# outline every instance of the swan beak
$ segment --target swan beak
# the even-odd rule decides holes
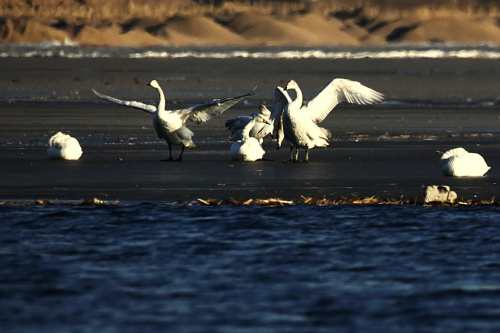
[[[436,151],[436,154],[441,155],[445,154],[441,151]]]
[[[266,130],[268,126],[272,126],[272,123],[268,121],[264,118],[262,118],[262,123],[266,124],[259,130],[258,134],[259,134]]]

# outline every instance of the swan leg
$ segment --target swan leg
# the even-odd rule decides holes
[[[160,161],[173,161],[172,152],[172,145],[168,143],[169,153],[169,157],[170,158],[166,159]]]
[[[182,144],[181,152],[179,156],[176,160],[177,161],[182,162],[182,158],[185,148],[184,144],[183,146]]]
[[[294,149],[293,145],[290,145],[290,158],[289,163],[293,163],[297,160],[295,160],[296,156],[294,156],[294,154],[293,149]]]
[[[295,148],[296,150],[295,156],[293,161],[294,163],[298,163],[299,161],[299,148],[297,147]]]
[[[305,163],[308,163],[309,157],[309,149],[307,148],[305,148],[306,152],[304,160],[301,162]]]

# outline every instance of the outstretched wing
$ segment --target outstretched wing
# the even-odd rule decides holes
[[[372,89],[367,87],[356,81],[345,79],[334,79],[313,99],[307,104],[302,107],[302,111],[309,112],[313,121],[316,123],[323,121],[336,105],[343,101],[345,101],[362,105],[377,103],[383,101],[384,95]]]
[[[235,97],[222,99],[215,99],[211,101],[206,103],[193,105],[189,107],[182,110],[182,117],[184,121],[188,119],[196,124],[200,124],[205,122],[222,113],[231,107],[255,94],[251,91],[250,93],[243,95]]]
[[[153,105],[146,104],[138,101],[128,101],[122,100],[106,95],[100,93],[93,89],[92,89],[94,93],[95,94],[100,98],[107,101],[121,105],[127,106],[139,109],[148,113],[153,114],[157,111],[157,107]]]

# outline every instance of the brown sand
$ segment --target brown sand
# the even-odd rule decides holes
[[[447,184],[464,200],[498,198],[500,137],[496,84],[499,70],[495,60],[454,59],[450,60],[347,60],[173,59],[69,59],[47,58],[17,59],[5,58],[0,64],[3,101],[0,105],[0,200],[30,200],[41,199],[82,200],[96,197],[103,200],[172,202],[180,200],[279,197],[285,199],[297,199],[301,196],[336,198],[342,196],[421,199],[423,185]],[[335,75],[357,80],[385,94],[389,101],[413,101],[413,107],[404,104],[363,107],[340,105],[322,124],[333,133],[331,148],[312,150],[309,164],[287,164],[280,161],[289,157],[288,147],[277,152],[274,141],[265,140],[266,157],[272,160],[252,163],[231,162],[228,155],[230,143],[223,125],[227,118],[256,111],[259,103],[271,104],[274,87],[293,77],[303,88],[306,98],[311,97]],[[156,92],[145,84],[155,77],[165,89],[170,109],[218,97],[234,96],[250,90],[257,84],[259,92],[246,103],[237,105],[219,117],[199,126],[191,125],[198,149],[186,151],[183,163],[159,162],[167,156],[166,144],[155,137],[150,115],[140,111],[99,101],[92,93],[90,88],[118,97],[157,102]],[[492,169],[485,178],[450,178],[440,174],[436,152],[459,146],[482,154]],[[59,130],[80,139],[84,154],[79,161],[48,161],[45,152],[48,138]],[[476,106],[490,100],[493,106]],[[455,103],[449,107],[442,107],[444,101]]]
[[[192,45],[262,45],[285,46],[343,45],[383,44],[401,42],[429,42],[433,41],[471,44],[500,43],[499,8],[480,3],[461,8],[456,7],[436,6],[426,2],[411,8],[388,8],[375,5],[346,7],[334,2],[329,6],[321,2],[298,2],[272,5],[265,2],[256,6],[227,2],[222,7],[200,6],[190,2],[127,2],[117,0],[113,1],[87,1],[80,5],[74,1],[63,2],[57,5],[49,2],[16,2],[14,6],[7,1],[0,6],[0,43],[37,43],[54,40],[61,42],[70,41],[85,45],[122,45],[139,47],[157,45],[181,46]]]

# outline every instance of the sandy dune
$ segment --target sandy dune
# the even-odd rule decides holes
[[[6,15],[0,17],[0,43],[39,43],[45,41],[73,42],[83,45],[135,46],[139,47],[157,45],[181,46],[196,45],[254,45],[287,46],[347,45],[366,45],[408,42],[415,43],[432,41],[477,44],[488,42],[500,45],[500,34],[499,19],[487,14],[482,18],[474,18],[452,14],[448,17],[438,16],[407,16],[398,18],[368,17],[361,11],[343,18],[339,15],[325,15],[315,11],[292,14],[265,14],[249,11],[213,15],[178,15],[165,19],[146,17],[140,17],[118,21],[103,20],[99,22],[82,19],[52,19],[17,17]]]

